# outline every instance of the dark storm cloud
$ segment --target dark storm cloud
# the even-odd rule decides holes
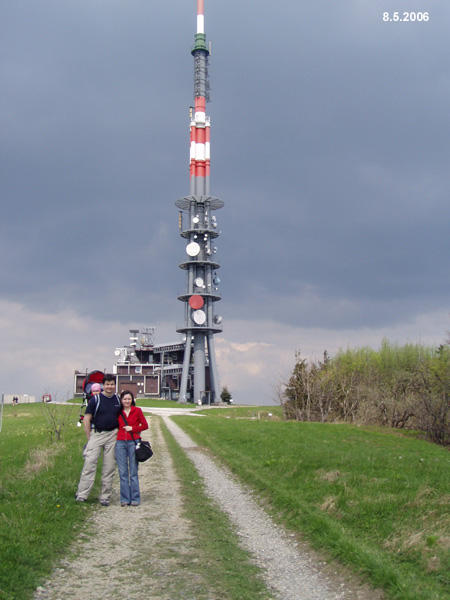
[[[211,65],[213,139],[212,146],[213,191],[225,200],[225,208],[217,214],[223,234],[218,245],[223,266],[223,313],[228,317],[277,319],[300,326],[356,327],[392,323],[448,304],[449,138],[450,73],[447,40],[450,9],[435,1],[425,3],[432,16],[429,23],[385,24],[381,18],[383,10],[424,10],[424,3],[364,2],[214,2],[206,2],[206,29],[214,43]],[[177,232],[175,199],[188,192],[187,168],[188,140],[187,106],[192,102],[192,60],[188,53],[195,25],[195,3],[178,0],[167,4],[142,2],[17,2],[0,8],[3,90],[0,100],[2,203],[8,208],[1,226],[2,296],[50,311],[68,306],[98,318],[121,319],[128,312],[138,321],[179,318],[182,306],[175,299],[185,283],[177,266],[185,253]]]
[[[449,9],[434,15],[433,28],[413,26],[394,29],[395,25],[381,23],[381,10],[356,8],[356,4],[315,3],[304,19],[299,6],[296,19],[284,20],[283,6],[271,19],[271,35],[259,36],[245,44],[244,65],[238,59],[234,79],[239,88],[239,109],[247,118],[232,133],[235,149],[245,148],[250,152],[219,157],[232,162],[232,172],[242,184],[235,190],[228,180],[219,181],[240,211],[231,222],[229,212],[224,212],[225,230],[239,231],[245,250],[243,259],[240,246],[225,247],[224,269],[235,274],[239,267],[248,273],[248,285],[226,285],[235,313],[251,315],[255,303],[260,313],[293,323],[341,327],[391,323],[397,319],[407,319],[418,312],[446,305],[448,298],[448,256],[449,178],[446,167],[449,155],[448,127],[449,73],[448,57],[442,52]],[[258,57],[257,75],[248,59],[247,51]],[[230,99],[226,122],[232,121],[235,104]],[[232,95],[225,85],[219,95]],[[383,5],[383,10],[400,9]]]
[[[106,315],[123,311],[123,306],[103,306],[100,298],[117,280],[117,287],[148,292],[148,286],[136,285],[151,268],[158,287],[164,289],[164,260],[176,261],[174,253],[161,244],[162,257],[148,252],[164,223],[177,223],[173,202],[176,191],[169,184],[178,178],[180,191],[185,181],[185,114],[176,115],[173,80],[180,77],[181,66],[174,58],[178,47],[181,57],[190,41],[189,29],[169,42],[163,31],[170,25],[170,16],[147,3],[129,2],[126,9],[117,3],[65,3],[43,2],[30,5],[18,2],[13,6],[4,7],[3,34],[4,59],[2,69],[6,92],[1,99],[2,143],[2,194],[8,217],[2,224],[5,293],[11,297],[52,309],[63,304]],[[186,84],[191,81],[188,70],[191,60],[186,56]],[[161,63],[162,54],[173,64],[171,69]],[[186,15],[179,2],[179,15]]]

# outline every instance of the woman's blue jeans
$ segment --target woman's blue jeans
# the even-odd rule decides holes
[[[140,503],[140,495],[138,475],[138,462],[135,455],[135,445],[134,441],[118,440],[115,449],[115,454],[119,472],[120,482],[120,502],[123,503],[136,505]]]

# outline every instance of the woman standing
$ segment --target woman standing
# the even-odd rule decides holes
[[[138,464],[135,454],[135,440],[140,439],[140,432],[148,429],[148,424],[141,409],[136,406],[133,392],[126,390],[121,393],[120,397],[122,408],[118,418],[119,424],[119,428],[115,450],[115,454],[119,472],[120,482],[120,498],[121,506],[138,506],[140,503],[140,495],[138,475]],[[123,416],[125,414],[126,422]]]

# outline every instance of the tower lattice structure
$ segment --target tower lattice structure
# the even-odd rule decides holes
[[[215,303],[221,299],[218,286],[220,281],[216,271],[221,267],[217,261],[215,241],[219,234],[217,220],[214,212],[224,206],[223,201],[210,194],[210,118],[206,114],[206,104],[209,99],[208,60],[210,52],[206,42],[204,19],[204,0],[197,0],[197,27],[194,46],[191,52],[194,59],[194,106],[190,110],[190,194],[176,201],[176,206],[180,209],[179,220],[180,235],[186,242],[186,259],[178,266],[186,272],[186,291],[177,298],[184,303],[184,325],[176,330],[186,336],[182,375],[180,386],[180,402],[186,402],[190,364],[192,355],[194,368],[193,401],[199,404],[205,402],[209,392],[212,403],[219,400],[219,382],[215,354],[214,335],[222,331],[220,316],[215,314]],[[207,390],[207,368],[209,372],[209,390]]]

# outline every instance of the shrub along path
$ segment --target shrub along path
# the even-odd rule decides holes
[[[236,540],[248,550],[261,571],[268,589],[240,583],[237,590],[231,588],[239,570],[247,569],[249,581],[256,579],[255,569],[231,549],[233,543],[220,528],[206,504],[201,499],[203,492],[194,475],[189,476],[199,493],[189,501],[184,497],[179,474],[174,467],[158,418],[152,419],[151,438],[156,450],[155,455],[150,461],[140,466],[140,479],[143,499],[140,508],[120,507],[117,488],[113,495],[111,506],[99,509],[89,518],[80,534],[50,578],[36,590],[34,600],[80,599],[140,600],[144,597],[154,600],[273,600],[379,600],[383,595],[364,586],[335,567],[328,565],[306,547],[300,545],[278,528],[253,500],[250,493],[244,490],[176,425],[169,418],[163,417],[167,427],[205,480],[206,491],[229,516],[237,532]],[[201,512],[210,527],[209,536],[222,542],[223,555],[215,555],[205,542],[193,511]],[[217,575],[217,569],[228,572],[229,583]],[[80,511],[88,508],[80,505]]]

